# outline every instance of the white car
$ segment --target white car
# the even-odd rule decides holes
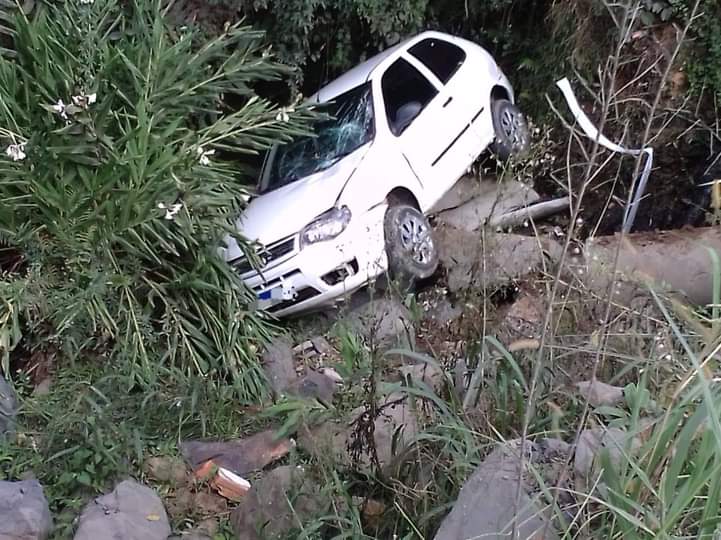
[[[410,281],[430,277],[438,266],[438,257],[425,213],[446,193],[490,144],[500,159],[525,151],[529,142],[528,126],[514,102],[512,86],[487,51],[470,41],[436,32],[425,32],[401,43],[360,64],[326,86],[309,99],[330,116],[313,127],[316,134],[271,149],[265,159],[256,197],[252,199],[237,224],[240,234],[258,246],[258,260],[252,265],[235,241],[229,238],[223,254],[258,296],[259,306],[280,317],[330,306],[385,272]]]

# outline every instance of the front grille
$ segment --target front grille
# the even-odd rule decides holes
[[[274,243],[267,247],[258,247],[257,254],[261,264],[261,269],[268,267],[269,265],[293,251],[295,246],[295,237],[293,236]],[[254,269],[248,257],[242,256],[232,261],[231,264],[240,274],[246,274]]]

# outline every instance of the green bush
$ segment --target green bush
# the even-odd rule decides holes
[[[136,382],[153,381],[163,366],[225,382],[230,376],[241,398],[251,399],[263,394],[264,382],[254,353],[268,332],[267,322],[249,308],[249,291],[216,251],[242,207],[246,195],[241,169],[223,156],[256,151],[300,131],[310,113],[281,110],[255,95],[253,84],[279,79],[287,72],[270,58],[259,31],[232,24],[212,40],[200,42],[192,31],[167,25],[162,1],[75,0],[38,6],[31,15],[5,11],[13,41],[0,61],[0,234],[2,277],[0,283],[0,352],[7,372],[10,350],[19,345],[27,352],[38,349],[62,354],[63,359],[90,358],[127,369]]]

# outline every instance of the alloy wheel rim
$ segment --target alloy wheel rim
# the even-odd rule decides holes
[[[522,124],[523,120],[520,114],[513,111],[506,107],[501,114],[501,128],[506,139],[513,145],[518,145],[522,144]]]
[[[424,220],[412,214],[406,214],[401,220],[399,225],[401,242],[403,247],[411,253],[412,258],[415,262],[426,266],[433,259],[434,247],[433,241],[428,227]]]

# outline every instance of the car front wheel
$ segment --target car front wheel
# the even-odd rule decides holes
[[[437,269],[439,260],[437,250],[432,237],[430,224],[425,216],[413,206],[401,204],[389,207],[385,216],[384,226],[386,250],[389,261],[389,270],[391,278],[409,287],[417,281],[430,277]]]
[[[497,157],[502,161],[506,161],[510,158],[523,156],[528,150],[530,146],[530,134],[527,122],[523,114],[517,106],[505,99],[496,99],[492,104],[492,116],[495,138],[493,149]]]

